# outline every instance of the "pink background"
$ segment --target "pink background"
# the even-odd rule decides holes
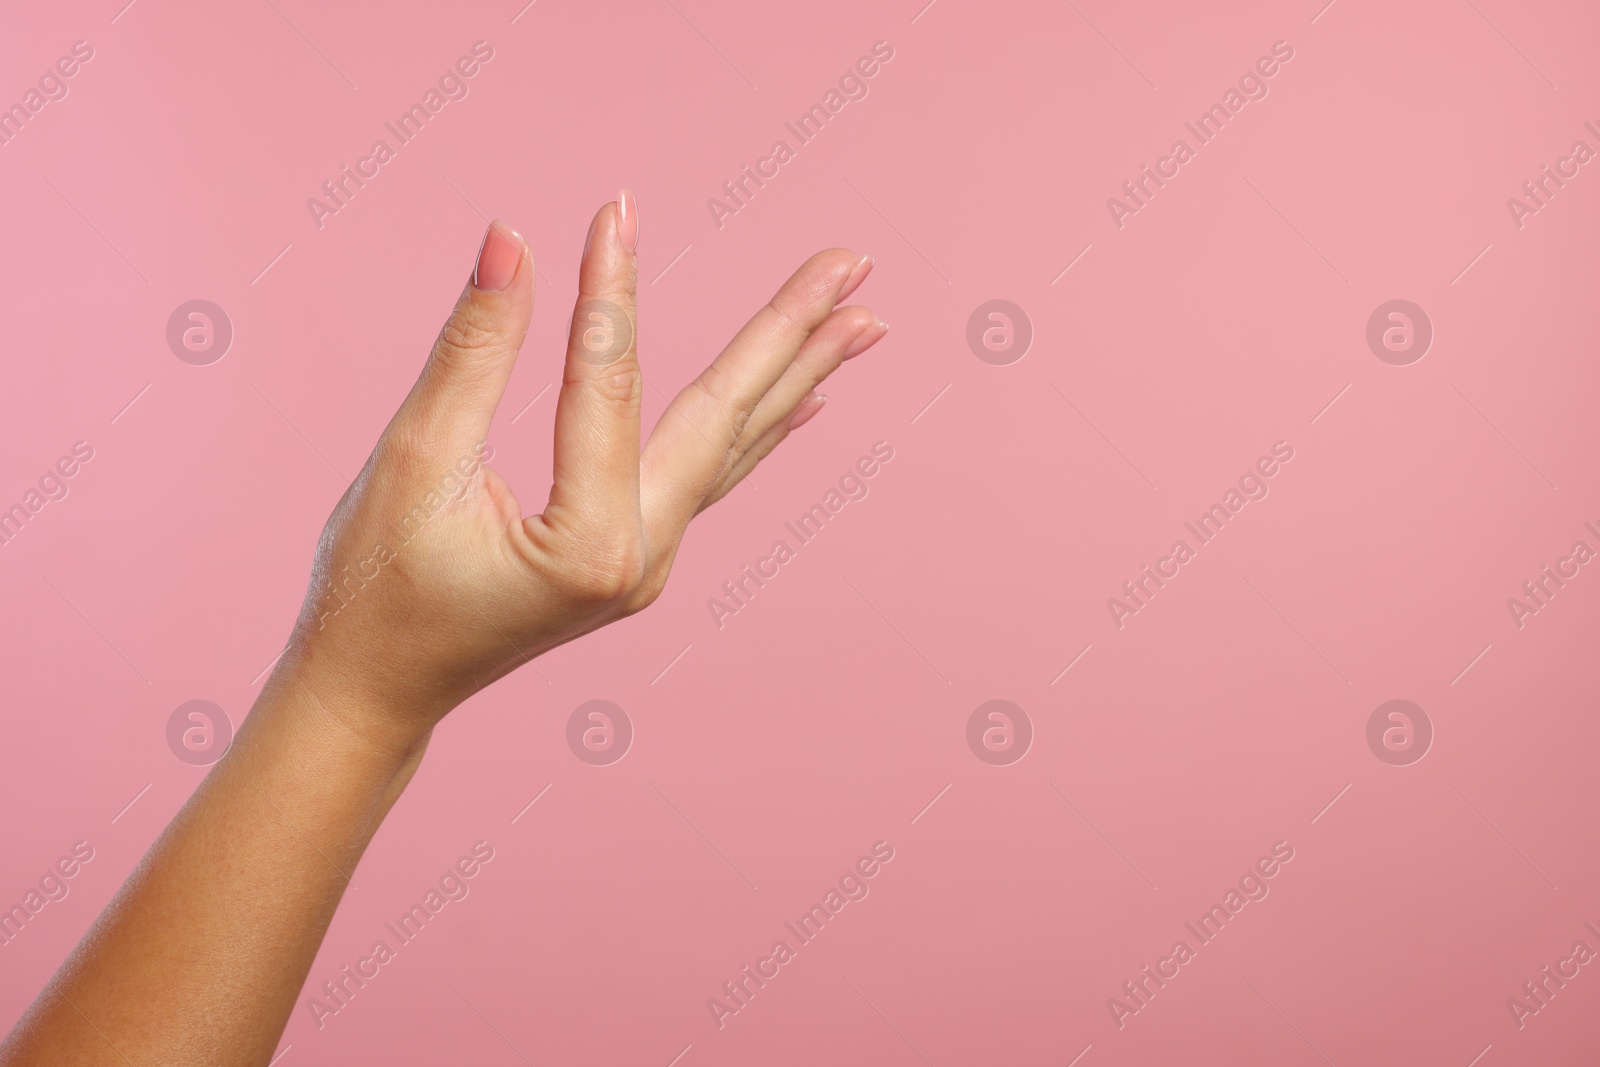
[[[1519,1030],[1506,1002],[1600,923],[1594,647],[1600,576],[1589,566],[1519,630],[1505,602],[1600,523],[1594,287],[1600,177],[1592,163],[1519,229],[1505,202],[1600,123],[1592,5],[1500,1],[1187,4],[894,2],[764,5],[688,0],[321,4],[303,0],[77,0],[11,6],[0,39],[0,103],[20,98],[79,39],[95,56],[0,154],[7,381],[0,399],[0,505],[11,506],[79,439],[95,456],[0,554],[7,714],[0,759],[0,903],[10,904],[80,839],[96,857],[0,955],[0,1016],[14,1020],[204,773],[167,749],[166,720],[185,700],[215,700],[238,724],[288,633],[321,524],[410,382],[461,285],[489,214],[521,228],[541,264],[540,311],[490,441],[525,501],[544,494],[553,381],[586,220],[624,184],[641,200],[641,322],[649,420],[807,253],[834,243],[873,253],[878,267],[858,296],[895,327],[878,349],[838,374],[827,410],[694,528],[660,604],[502,681],[453,715],[362,864],[311,975],[314,987],[357,958],[476,840],[496,856],[427,930],[319,1030],[303,997],[284,1036],[283,1067],[300,1063],[971,1064],[1548,1064],[1590,1062],[1600,1044],[1600,967],[1587,966]],[[1105,604],[1279,440],[1295,450],[1270,487],[1120,630]],[[1119,230],[1105,204],[1280,39],[1295,50],[1268,88]],[[304,204],[480,39],[495,58],[320,231]],[[721,1030],[707,1002],[880,839],[896,858]],[[1270,888],[1120,1029],[1107,1005],[1279,840],[1295,849]],[[720,631],[706,604],[881,439],[895,459]],[[881,39],[895,54],[813,142],[719,229],[706,204]],[[637,733],[623,761],[591,767],[566,746],[567,716],[597,697],[622,705]],[[167,316],[192,298],[221,304],[237,334],[219,363],[186,365],[166,347]],[[1036,332],[1025,358],[1001,367],[978,360],[964,338],[973,309],[994,298],[1021,305]],[[1393,298],[1424,307],[1436,336],[1420,362],[1392,367],[1366,347],[1367,316]],[[991,698],[1020,704],[1036,734],[1022,761],[993,767],[967,747],[967,717]],[[1424,708],[1436,736],[1422,761],[1393,767],[1367,747],[1368,716],[1395,697]]]

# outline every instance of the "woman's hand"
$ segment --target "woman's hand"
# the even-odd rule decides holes
[[[553,487],[541,513],[526,515],[507,483],[486,464],[486,435],[528,329],[534,302],[534,263],[520,235],[499,221],[489,227],[471,278],[435,343],[420,377],[333,514],[319,542],[309,593],[278,674],[308,687],[385,739],[411,745],[459,702],[530,658],[648,605],[660,594],[688,522],[727,493],[794,429],[817,413],[826,399],[814,390],[838,365],[879,341],[888,328],[864,307],[837,307],[870,272],[872,260],[841,248],[820,252],[804,263],[705,370],[676,396],[641,449],[640,413],[643,389],[636,324],[638,206],[627,191],[596,214],[588,232],[555,420]]]
[[[641,375],[635,340],[637,206],[626,191],[591,222],[556,415],[553,488],[542,513],[526,517],[505,481],[484,464],[484,440],[530,322],[534,265],[521,237],[498,222],[489,228],[473,274],[412,390],[328,522],[317,551],[311,587],[286,653],[229,748],[0,1048],[3,1067],[74,1063],[268,1063],[355,865],[421,760],[434,724],[463,699],[532,656],[646,606],[660,593],[685,527],[823,403],[813,389],[841,363],[880,339],[887,328],[863,307],[836,308],[870,270],[871,260],[836,248],[806,262],[703,373],[677,396],[641,449]]]

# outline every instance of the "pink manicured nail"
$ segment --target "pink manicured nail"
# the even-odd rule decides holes
[[[623,189],[619,192],[618,202],[619,210],[617,219],[618,235],[624,247],[630,252],[636,252],[639,233],[638,206],[636,197],[631,190]]]
[[[871,271],[875,261],[871,255],[863,255],[853,269],[837,297],[835,303],[840,303],[850,296],[862,283]]]
[[[481,290],[496,292],[504,290],[512,280],[522,256],[523,242],[519,234],[496,219],[487,229],[474,271],[474,286]]]
[[[797,429],[821,411],[827,400],[826,394],[813,392],[801,402],[790,422],[790,430]]]
[[[879,320],[866,328],[846,350],[843,359],[847,360],[859,355],[864,352],[883,337],[889,329],[888,324]]]

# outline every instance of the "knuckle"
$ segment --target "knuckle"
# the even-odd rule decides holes
[[[666,569],[657,569],[645,575],[641,582],[631,595],[629,609],[632,612],[640,611],[648,607],[656,601],[664,590],[667,579]]]
[[[644,549],[638,539],[623,537],[591,545],[587,558],[577,565],[568,576],[569,593],[579,602],[596,606],[608,606],[626,601],[639,590],[645,579]]]
[[[730,427],[733,441],[735,445],[743,439],[744,433],[753,413],[752,407],[740,407],[733,412]]]
[[[583,376],[588,387],[596,391],[604,400],[618,405],[630,411],[642,403],[642,375],[637,359],[627,357]]]
[[[692,381],[692,387],[706,400],[713,415],[713,422],[726,427],[727,441],[724,447],[732,449],[742,437],[745,428],[754,412],[755,404],[745,398],[734,396],[721,387],[720,373],[713,373],[713,368],[707,368],[706,372]]]
[[[822,296],[821,288],[809,279],[801,281],[795,291],[783,290],[776,294],[768,303],[768,308],[788,329],[801,332],[809,332],[812,327],[812,315],[808,313]]]
[[[691,381],[691,387],[702,399],[709,412],[719,411],[730,405],[730,392],[724,379],[726,374],[713,363]]]
[[[807,331],[814,327],[818,316],[831,309],[833,294],[842,282],[841,265],[846,273],[850,266],[842,264],[837,249],[816,256],[786,285],[773,296],[768,305],[773,312],[797,329]]]
[[[401,424],[392,427],[384,435],[374,455],[374,464],[400,478],[409,478],[428,468],[435,450],[428,435],[412,424]]]
[[[471,365],[496,352],[504,344],[500,333],[481,320],[467,308],[458,308],[446,321],[435,345],[434,355],[436,360],[447,365]]]

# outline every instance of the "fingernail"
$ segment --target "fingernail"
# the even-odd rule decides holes
[[[619,240],[629,252],[636,252],[639,234],[638,207],[636,196],[631,190],[623,189],[619,192],[618,203],[619,209],[617,223]]]
[[[875,322],[862,331],[846,350],[843,359],[847,360],[859,355],[864,352],[883,337],[887,332],[889,328],[888,324],[880,320]]]
[[[520,234],[496,220],[488,226],[474,271],[473,284],[480,290],[496,292],[504,290],[512,280],[522,256],[523,244]]]
[[[835,302],[836,304],[845,300],[861,285],[871,271],[875,262],[872,256],[864,254],[855,266],[838,295]]]
[[[806,399],[801,402],[790,422],[790,430],[797,429],[821,411],[827,400],[826,394],[812,392]]]

